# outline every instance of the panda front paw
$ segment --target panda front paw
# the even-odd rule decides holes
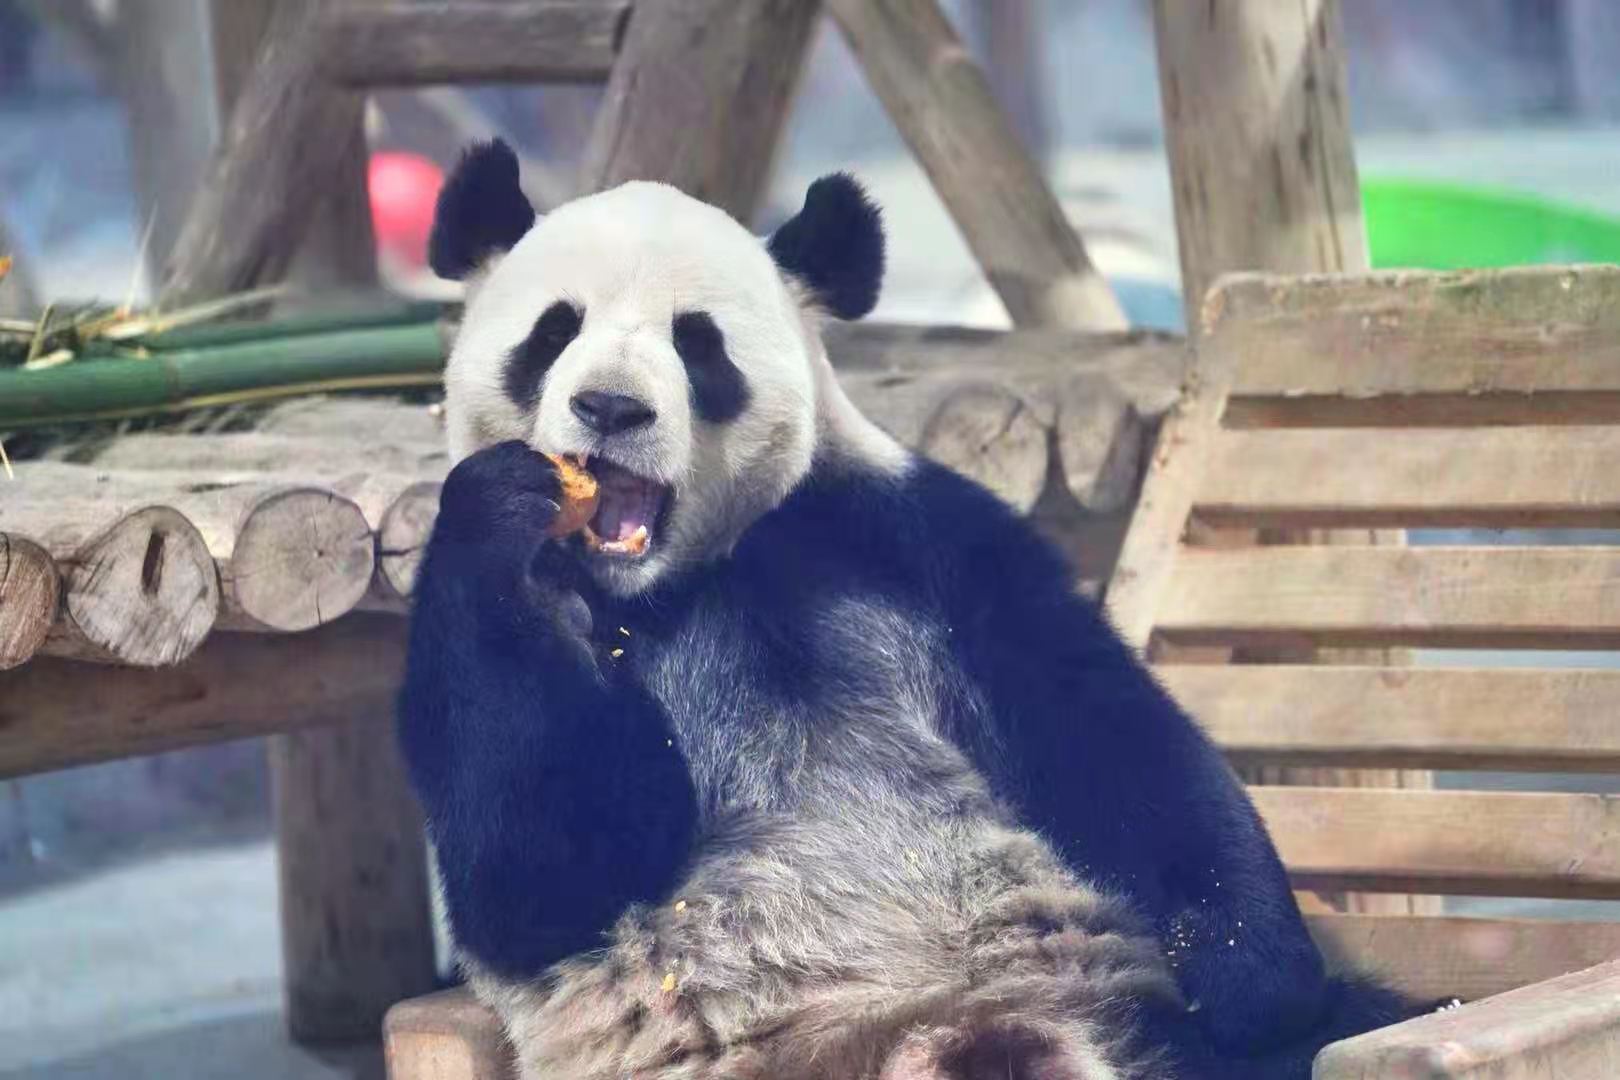
[[[428,565],[436,576],[450,575],[475,590],[477,607],[500,634],[546,630],[580,643],[590,636],[592,614],[583,594],[588,584],[575,555],[547,534],[561,510],[562,481],[552,461],[520,441],[508,441],[480,450],[457,464],[445,481]]]
[[[520,441],[507,441],[485,448],[465,458],[452,469],[443,486],[436,530],[447,539],[480,547],[519,550],[530,554],[546,539],[546,531],[560,512],[561,480],[552,461]]]

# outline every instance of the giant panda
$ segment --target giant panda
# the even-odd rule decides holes
[[[798,214],[763,241],[721,211],[658,183],[636,182],[570,202],[539,219],[519,190],[516,158],[499,141],[471,148],[442,190],[429,250],[435,271],[468,284],[464,318],[445,371],[452,468],[420,573],[399,715],[402,746],[428,821],[458,959],[473,989],[501,1015],[525,1079],[639,1077],[663,1080],[1301,1078],[1325,1042],[1409,1015],[1413,1006],[1370,981],[1326,974],[1261,822],[1220,756],[1114,634],[1056,553],[987,490],[904,449],[852,407],[833,374],[817,327],[866,314],[876,302],[885,254],[879,211],[847,175],[814,182]],[[583,455],[601,487],[594,546],[546,537],[561,500],[556,468],[542,453]]]

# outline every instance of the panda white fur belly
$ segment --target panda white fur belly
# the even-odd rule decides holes
[[[875,304],[884,255],[879,213],[847,176],[817,181],[799,214],[764,243],[721,212],[659,184],[635,183],[575,201],[538,220],[518,189],[515,157],[496,142],[471,149],[442,192],[431,247],[436,271],[469,282],[465,319],[446,371],[453,468],[420,576],[400,718],[401,741],[428,818],[459,958],[475,990],[503,1015],[526,1078],[968,1078],[1305,1077],[1319,1045],[1407,1014],[1411,1006],[1363,979],[1327,976],[1260,821],[1220,757],[1071,585],[1064,563],[999,501],[963,478],[912,456],[859,414],[839,390],[818,335],[822,317],[859,318]],[[560,488],[542,452],[585,456],[603,491],[593,527],[606,546],[545,539]]]

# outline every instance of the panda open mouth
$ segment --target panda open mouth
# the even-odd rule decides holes
[[[583,532],[586,545],[593,552],[614,556],[636,558],[644,555],[656,538],[668,510],[670,487],[641,476],[600,458],[590,460],[589,469],[598,484],[598,503],[596,511]]]

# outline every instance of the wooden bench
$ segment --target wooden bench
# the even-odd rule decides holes
[[[1210,547],[1188,542],[1190,522],[1250,529],[1317,527],[1620,527],[1620,268],[1553,268],[1484,273],[1228,279],[1211,294],[1198,359],[1184,399],[1164,425],[1106,602],[1122,633],[1146,651],[1164,681],[1238,763],[1579,773],[1620,773],[1620,670],[1171,662],[1215,647],[1316,646],[1615,648],[1620,645],[1620,547]],[[1317,1058],[1317,1080],[1481,1076],[1610,1080],[1620,1062],[1620,922],[1405,915],[1312,914],[1311,925],[1326,953],[1376,971],[1416,995],[1465,998],[1470,1004],[1333,1045]],[[1251,790],[1300,888],[1572,899],[1620,899],[1620,799],[1594,794],[1253,786]],[[396,1005],[385,1026],[392,1080],[507,1080],[512,1071],[495,1017],[458,990]]]

